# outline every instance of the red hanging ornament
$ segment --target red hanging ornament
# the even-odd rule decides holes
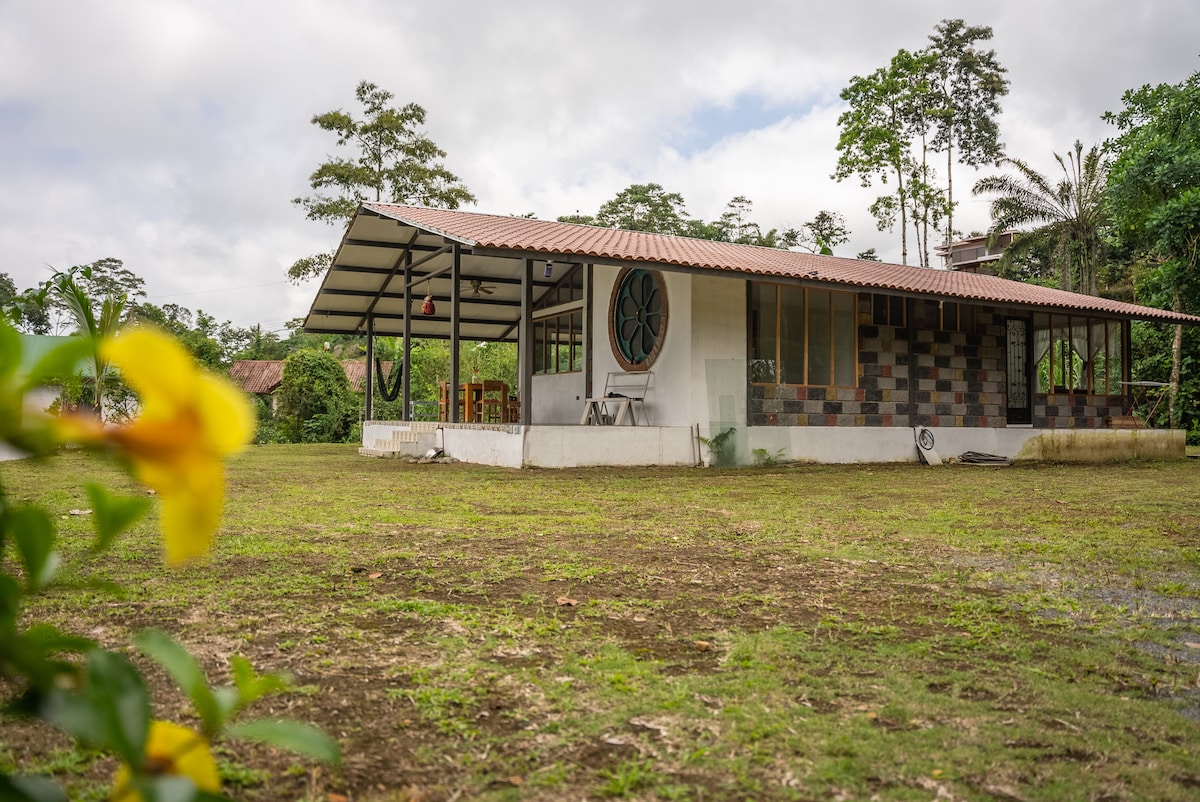
[[[427,316],[431,316],[435,314],[436,308],[433,300],[432,295],[426,295],[423,300],[421,307],[421,313]]]

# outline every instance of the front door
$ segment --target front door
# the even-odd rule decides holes
[[[1032,424],[1030,363],[1031,359],[1030,321],[1025,318],[1008,318],[1007,323],[1007,374],[1006,387],[1008,424]]]

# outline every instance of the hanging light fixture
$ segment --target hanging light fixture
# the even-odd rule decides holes
[[[545,265],[544,272],[544,278],[553,278],[553,261],[547,260]]]
[[[420,310],[422,315],[431,316],[435,314],[436,308],[431,291],[431,287],[427,278],[426,281],[426,293],[421,304]]]

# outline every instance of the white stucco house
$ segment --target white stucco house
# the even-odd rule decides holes
[[[712,457],[704,442],[728,431],[730,455],[747,464],[758,451],[781,459],[835,462],[912,461],[918,459],[914,433],[928,428],[944,457],[971,450],[1019,459],[1111,459],[1184,456],[1184,432],[1142,429],[1130,414],[1129,322],[1200,325],[1200,317],[1015,282],[987,275],[920,268],[711,241],[503,216],[364,202],[350,224],[304,322],[308,333],[363,333],[371,344],[377,335],[518,342],[520,414],[515,423],[463,424],[461,407],[450,403],[444,422],[367,421],[363,428],[363,454],[416,453],[432,447],[464,461],[507,466],[698,465]],[[455,360],[448,386],[464,383]],[[645,399],[597,401],[609,393]]]

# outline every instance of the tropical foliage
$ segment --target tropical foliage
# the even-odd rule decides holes
[[[1062,289],[1095,295],[1098,291],[1098,277],[1106,258],[1105,230],[1108,220],[1105,198],[1107,163],[1099,146],[1092,146],[1085,155],[1081,141],[1076,142],[1065,158],[1055,152],[1054,157],[1063,174],[1056,180],[1045,176],[1021,159],[1005,158],[1001,163],[1012,168],[1015,174],[992,175],[979,179],[974,186],[974,195],[992,194],[990,235],[994,238],[1007,231],[1033,226],[1032,230],[1016,235],[1002,259],[1004,270],[1019,262],[1028,263],[1033,258],[1055,269],[1058,286]]]
[[[282,382],[276,394],[278,409],[278,423],[290,442],[342,442],[347,439],[358,416],[358,402],[351,390],[346,374],[339,361],[330,353],[319,350],[301,350],[289,355],[283,365]]]
[[[311,123],[335,135],[337,147],[351,148],[352,157],[336,157],[319,165],[308,179],[315,194],[293,199],[293,203],[303,208],[308,219],[341,226],[349,221],[362,200],[412,204],[454,209],[465,203],[474,203],[475,198],[456,175],[441,163],[448,155],[421,130],[426,120],[426,110],[417,103],[392,106],[393,94],[367,81],[361,81],[355,91],[355,98],[362,107],[364,115],[359,119],[340,109],[313,116]],[[323,273],[330,263],[331,254],[319,254],[298,260],[289,270],[289,278],[297,282]]]
[[[1178,84],[1147,85],[1122,95],[1123,110],[1104,116],[1122,132],[1111,145],[1117,155],[1111,169],[1108,196],[1110,212],[1121,244],[1144,256],[1150,266],[1143,283],[1148,301],[1180,311],[1200,311],[1200,71]],[[1184,353],[1185,337],[1182,327],[1176,326],[1171,344],[1170,387],[1170,416],[1172,425],[1191,425],[1200,419],[1195,390],[1181,389],[1185,361],[1200,366],[1199,344],[1193,335],[1188,355]]]

